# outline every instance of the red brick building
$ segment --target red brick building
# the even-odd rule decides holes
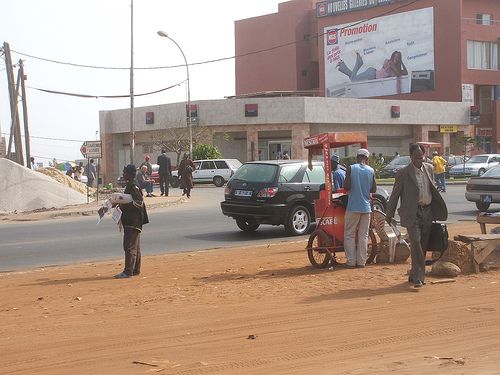
[[[451,102],[471,102],[471,123],[475,124],[475,135],[481,152],[500,152],[500,80],[498,50],[500,34],[500,2],[496,0],[329,0],[325,1],[293,0],[279,4],[278,13],[236,21],[235,26],[235,41],[236,57],[236,96],[242,97],[283,95],[345,97]],[[401,77],[384,77],[381,67],[395,49],[401,51],[400,55],[408,73]],[[373,80],[352,80],[353,75],[342,74],[339,66],[344,63],[351,73],[358,62],[356,53],[362,58],[363,65],[359,72],[373,65]],[[415,140],[430,140],[447,143],[442,137],[451,137],[450,145],[459,133],[448,135],[435,130],[414,133]]]

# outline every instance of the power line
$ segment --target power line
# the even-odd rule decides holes
[[[93,98],[97,99],[102,98],[108,99],[125,98],[129,98],[131,94],[119,95],[95,95],[72,93],[54,90],[39,88],[29,86],[25,86],[28,88],[39,91],[52,94],[64,95],[69,96],[84,98]],[[134,94],[135,97],[145,96],[154,94],[168,90],[172,88],[181,85],[188,80],[184,80],[168,87],[153,91],[139,94]]]
[[[190,66],[201,65],[233,59],[271,51],[291,45],[310,41],[308,40],[301,40],[299,41],[296,40],[264,49],[263,49],[242,54],[197,62],[187,64]],[[10,49],[11,51],[20,55],[47,62],[83,68],[110,70],[129,70],[131,67],[115,67],[105,66],[89,65],[60,61],[36,56]],[[340,30],[346,29],[370,20],[393,13],[403,8],[407,7],[416,3],[421,0],[414,0],[409,3],[401,5],[392,9],[374,16],[345,26],[339,29]],[[142,67],[134,67],[134,70],[148,70],[167,69],[185,67],[184,63],[179,65],[162,66]],[[317,36],[318,38],[323,36],[327,33],[322,33]]]
[[[45,137],[36,136],[30,135],[30,138],[40,139],[47,140],[61,141],[74,142],[85,142],[84,140],[68,139],[61,138]],[[11,134],[7,133],[3,133],[3,135],[9,136]],[[23,137],[24,137],[24,135],[20,135]]]

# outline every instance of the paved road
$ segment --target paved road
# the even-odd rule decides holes
[[[15,270],[42,266],[66,264],[87,261],[114,259],[121,259],[122,255],[121,245],[122,237],[109,217],[96,227],[96,217],[82,217],[34,222],[12,223],[0,224],[0,271]],[[149,212],[150,221],[141,237],[142,247],[144,255],[223,247],[230,247],[284,241],[294,241],[300,238],[286,236],[283,227],[261,226],[255,233],[244,233],[237,228],[233,220],[222,215],[219,204],[223,196],[223,188],[207,187],[199,187],[194,190],[191,202]],[[448,192],[444,195],[450,211],[449,223],[460,220],[474,220],[477,212],[473,203],[464,200],[464,186],[448,186]]]

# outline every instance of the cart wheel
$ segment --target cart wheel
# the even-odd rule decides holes
[[[369,230],[368,245],[368,253],[369,255],[366,264],[372,264],[375,258],[378,253],[378,245],[377,238],[373,229],[374,228],[370,228]]]
[[[324,247],[331,245],[331,241],[325,232],[321,230],[316,230],[311,234],[309,238],[307,247],[308,255],[309,260],[313,267],[318,268],[326,268],[331,260],[331,255]]]

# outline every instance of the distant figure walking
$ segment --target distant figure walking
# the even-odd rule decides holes
[[[171,175],[171,159],[166,154],[166,150],[162,149],[160,154],[157,159],[157,163],[159,166],[159,171],[158,169],[161,196],[169,196],[169,182]]]
[[[178,175],[180,179],[180,188],[184,190],[182,195],[186,195],[190,199],[190,193],[193,186],[192,177],[192,173],[196,168],[193,162],[189,158],[189,154],[185,153],[182,160],[179,165],[178,171]]]
[[[96,173],[97,175],[96,167],[94,163],[94,159],[90,159],[89,163],[87,164],[85,172],[87,176],[87,184],[89,187],[93,187],[94,180],[96,179]]]
[[[447,162],[443,157],[439,155],[437,151],[434,151],[432,161],[434,174],[438,190],[438,191],[442,192],[446,192],[446,185],[445,174]]]
[[[289,160],[290,158],[288,154],[288,151],[284,150],[286,151],[283,151],[283,160]]]
[[[30,157],[30,160],[31,170],[37,170],[38,168],[37,163],[36,165],[35,159],[34,157]]]

